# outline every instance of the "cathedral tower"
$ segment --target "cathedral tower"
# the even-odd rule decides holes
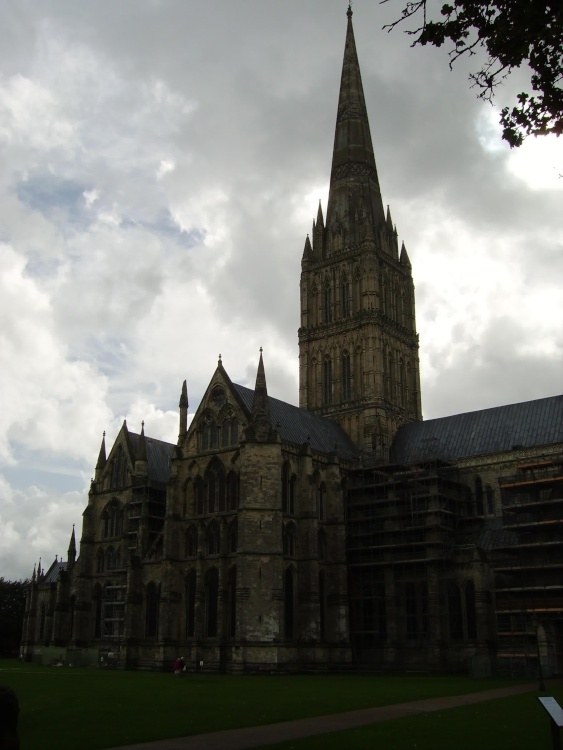
[[[421,419],[418,341],[415,322],[414,291],[411,266],[404,244],[399,251],[397,235],[389,210],[384,211],[373,150],[352,23],[352,12],[349,6],[347,31],[339,98],[326,221],[320,204],[311,237],[307,236],[302,261],[301,285],[301,326],[299,332],[300,366],[300,407],[337,420],[360,448],[378,459],[386,460],[392,436],[402,423]]]

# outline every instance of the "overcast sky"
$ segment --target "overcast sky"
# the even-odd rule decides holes
[[[174,443],[177,437],[180,388],[186,377],[192,415],[216,366],[219,353],[232,380],[253,387],[261,345],[270,395],[297,404],[300,259],[320,199],[326,204],[346,22],[345,0],[99,0],[95,2],[7,0],[0,4],[0,577],[28,577],[40,555],[46,569],[56,554],[65,556],[73,523],[80,537],[82,512],[104,429],[110,447],[125,417],[130,428]],[[474,97],[463,61],[450,73],[445,50],[412,48],[401,30],[385,33],[381,26],[401,13],[401,0],[380,6],[376,0],[355,0],[353,20],[382,193],[413,264],[420,340],[423,413],[426,419],[553,395],[562,392],[563,268],[563,144],[543,139],[513,152],[500,140],[497,112]],[[500,91],[499,106],[517,87],[517,80]]]

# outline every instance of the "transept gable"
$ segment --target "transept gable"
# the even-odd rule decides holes
[[[251,411],[242,400],[224,368],[220,359],[218,365],[192,420],[186,436],[186,446],[188,453],[192,455],[208,451],[224,449],[232,449],[238,446],[244,428],[251,420]]]
[[[102,492],[122,489],[131,485],[131,478],[135,470],[135,459],[141,439],[141,435],[129,431],[125,420],[110,450],[101,475],[101,479],[99,488]],[[176,445],[149,437],[144,436],[148,475],[148,479],[165,485],[170,476],[170,461],[174,456]]]

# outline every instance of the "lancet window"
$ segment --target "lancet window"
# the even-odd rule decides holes
[[[295,515],[296,476],[291,471],[291,467],[289,462],[285,461],[282,467],[281,487],[282,497],[282,513],[289,515]]]

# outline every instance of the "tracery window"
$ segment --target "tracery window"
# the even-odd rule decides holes
[[[206,470],[205,479],[207,490],[207,511],[211,514],[217,511],[222,512],[226,511],[226,478],[224,466],[219,459],[214,458]]]
[[[129,477],[129,466],[124,452],[121,446],[119,446],[115,454],[111,459],[110,464],[109,487],[112,489],[116,489],[121,488],[127,485]]]
[[[103,525],[103,538],[113,538],[121,536],[123,524],[123,512],[118,501],[114,498],[106,507],[102,513]]]

